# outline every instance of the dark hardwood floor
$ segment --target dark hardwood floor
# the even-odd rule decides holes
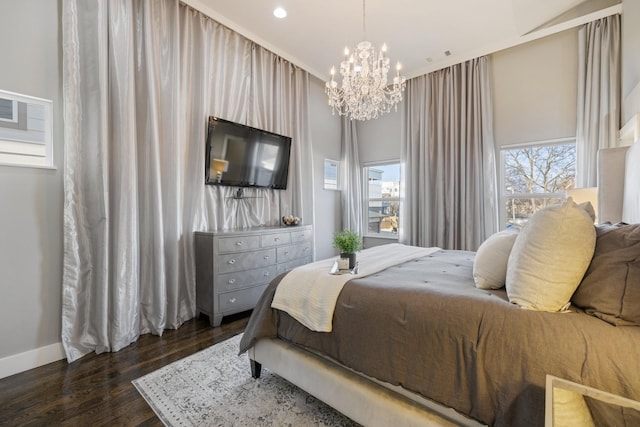
[[[138,341],[117,353],[90,354],[71,364],[63,360],[5,378],[0,380],[0,426],[7,426],[136,426],[163,426],[152,410],[130,382],[135,379],[171,363],[243,332],[246,326],[250,312],[224,318],[221,327],[211,328],[206,317],[188,321],[176,330],[168,330],[160,337],[148,334],[140,337]]]

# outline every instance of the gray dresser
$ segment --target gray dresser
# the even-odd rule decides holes
[[[196,314],[205,313],[209,318],[212,326],[219,326],[224,316],[254,308],[268,283],[279,274],[301,265],[309,263],[313,260],[313,238],[311,225],[289,227],[263,227],[229,231],[195,232],[196,280]]]

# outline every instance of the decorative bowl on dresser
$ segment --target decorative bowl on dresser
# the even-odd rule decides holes
[[[271,280],[278,275],[295,267],[313,262],[313,233],[311,224],[294,227],[264,227],[248,228],[239,230],[195,232],[196,270],[196,314],[207,314],[212,326],[219,326],[224,316],[252,309]]]

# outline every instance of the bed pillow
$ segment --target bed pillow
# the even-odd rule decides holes
[[[506,287],[508,297],[511,302],[528,309],[554,312],[566,310],[570,304],[570,299],[581,281],[590,263],[594,251],[596,235],[593,219],[570,198],[565,203],[544,208],[534,214],[518,235],[508,260]]]
[[[603,224],[596,227],[597,233],[596,247],[592,261],[581,283],[572,298],[573,303],[577,306],[584,308],[586,312],[617,326],[628,325],[640,325],[640,224],[631,225],[620,223],[615,225]]]
[[[578,203],[578,207],[583,208],[581,209],[585,210],[592,220],[592,222],[596,222],[596,213],[594,208],[590,201],[586,201],[579,204]]]
[[[505,286],[508,259],[517,235],[517,230],[504,230],[492,235],[481,244],[476,253],[473,266],[473,276],[476,287],[482,289],[498,289]]]

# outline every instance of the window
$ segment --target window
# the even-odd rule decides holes
[[[339,181],[339,162],[334,160],[326,159],[324,161],[324,189],[329,190],[340,190]]]
[[[0,91],[0,164],[9,165],[44,167],[53,167],[52,132],[52,101],[4,91]]]
[[[5,122],[3,123],[6,127],[6,123],[18,123],[18,102],[13,100],[4,98],[0,98],[0,122]]]
[[[502,196],[504,207],[502,214],[507,227],[511,225],[522,226],[534,212],[550,204],[560,203],[565,197],[566,190],[574,187],[575,177],[576,151],[574,138],[549,141],[503,147],[501,151],[502,175]]]
[[[399,227],[400,195],[400,164],[397,162],[391,163],[370,164],[364,167],[364,175],[366,184],[365,189],[365,213],[366,235],[373,237],[388,237],[397,239]]]

